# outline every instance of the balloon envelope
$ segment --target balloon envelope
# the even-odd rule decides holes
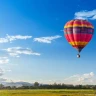
[[[86,20],[79,19],[75,19],[70,21],[69,21],[65,24],[64,29],[64,31],[65,37],[70,44],[75,48],[79,51],[77,52],[81,52],[81,51],[89,42],[92,38],[94,32],[94,28],[92,24]]]

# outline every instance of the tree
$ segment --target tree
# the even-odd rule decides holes
[[[0,84],[0,89],[3,89],[4,87],[4,85],[2,84]]]
[[[34,88],[35,86],[36,88],[39,87],[39,83],[37,82],[35,82],[34,84]]]

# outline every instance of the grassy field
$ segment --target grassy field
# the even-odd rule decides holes
[[[95,91],[93,90],[65,90],[67,89],[59,90],[55,90],[51,89],[53,90],[49,89],[49,90],[44,89],[40,90],[38,89],[36,90],[0,90],[0,96],[92,96],[96,96],[96,95],[94,95]]]

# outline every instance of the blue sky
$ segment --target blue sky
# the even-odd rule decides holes
[[[82,82],[82,84],[96,84],[96,80],[95,76],[96,72],[96,62],[95,57],[96,42],[95,37],[96,37],[95,33],[89,44],[82,50],[81,54],[81,58],[79,59],[76,57],[77,53],[77,51],[69,45],[66,39],[65,39],[63,31],[62,31],[64,26],[66,22],[72,19],[79,18],[86,19],[91,22],[94,26],[95,29],[96,11],[95,7],[96,1],[94,0],[89,1],[87,0],[55,0],[56,1],[48,0],[1,0],[0,3],[0,77],[0,82],[13,80],[14,82],[17,81],[21,81],[32,82],[37,81],[41,83],[51,83],[55,82],[60,83],[66,83],[77,84]]]

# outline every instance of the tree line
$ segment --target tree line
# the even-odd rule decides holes
[[[5,86],[2,84],[0,84],[0,89],[96,89],[96,85],[79,85],[65,84],[55,84],[57,83],[51,84],[40,84],[37,82],[34,83],[34,84],[30,86],[26,85],[23,85],[19,87],[15,86]]]

